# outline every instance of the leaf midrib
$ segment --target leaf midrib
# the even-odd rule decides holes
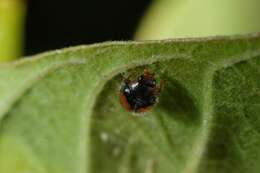
[[[215,73],[222,69],[230,67],[238,63],[252,59],[257,57],[260,56],[260,48],[259,50],[244,52],[241,56],[241,54],[238,55],[225,58],[225,61],[216,62],[216,65],[214,64],[209,63],[208,70],[205,70],[204,85],[203,89],[205,94],[203,103],[202,112],[203,123],[202,124],[202,134],[199,135],[202,136],[198,139],[196,140],[198,141],[195,145],[193,154],[191,154],[191,159],[186,163],[189,163],[184,170],[184,172],[192,172],[197,173],[198,171],[198,166],[199,166],[202,159],[201,159],[206,149],[206,147],[199,147],[202,146],[206,146],[209,141],[209,138],[212,131],[211,127],[213,115],[212,91],[212,87],[214,76]],[[196,153],[196,148],[198,149]]]

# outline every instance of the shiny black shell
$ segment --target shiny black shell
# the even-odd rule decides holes
[[[154,75],[140,75],[137,80],[133,81],[124,81],[124,83],[121,88],[120,92],[121,102],[124,107],[129,111],[132,111],[137,113],[144,112],[145,112],[151,109],[153,105],[157,102],[158,98],[158,89],[156,86],[156,81],[153,76]]]

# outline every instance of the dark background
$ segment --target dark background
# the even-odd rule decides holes
[[[44,51],[82,44],[87,44],[112,40],[130,40],[132,37],[145,11],[148,7],[152,0],[29,0],[28,5],[26,23],[25,54],[29,55]]]

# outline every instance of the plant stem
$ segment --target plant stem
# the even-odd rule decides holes
[[[25,11],[25,1],[23,0],[0,0],[0,62],[13,60],[21,56],[22,55],[23,39],[23,34]]]

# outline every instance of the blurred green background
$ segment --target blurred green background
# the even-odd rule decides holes
[[[260,0],[122,0],[111,0],[107,1],[103,0],[26,0],[0,0],[0,61],[12,60],[22,56],[35,54],[41,52],[71,46],[82,44],[88,44],[112,40],[127,40],[138,39],[136,40],[163,39],[181,37],[189,37],[240,34],[260,31]]]

